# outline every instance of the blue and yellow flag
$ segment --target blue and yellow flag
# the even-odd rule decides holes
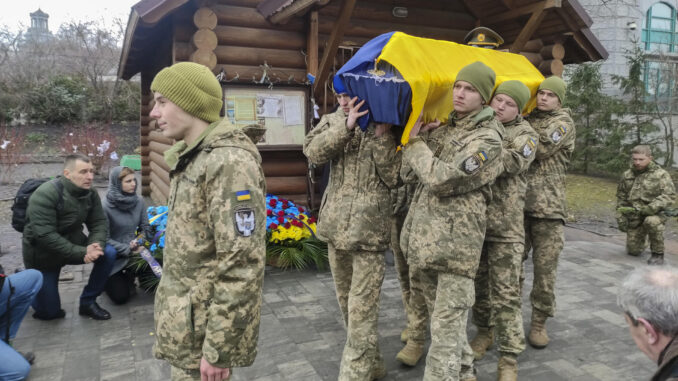
[[[428,122],[436,119],[445,122],[453,108],[452,90],[456,75],[462,67],[479,60],[494,70],[496,75],[495,87],[506,80],[520,80],[531,90],[532,98],[523,111],[528,113],[537,105],[534,96],[540,83],[544,80],[543,75],[522,55],[488,49],[473,47],[446,41],[415,37],[401,32],[392,32],[377,37],[366,44],[337,73],[334,79],[335,88],[345,88],[349,95],[365,99],[371,116],[360,121],[363,128],[367,126],[368,120],[405,125],[401,143],[406,144],[409,138],[410,130],[423,110],[423,121]],[[391,104],[386,104],[385,100],[391,100]],[[392,67],[394,70],[383,69]]]

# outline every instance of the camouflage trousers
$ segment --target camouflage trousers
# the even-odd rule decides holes
[[[647,241],[649,237],[650,250],[654,253],[664,253],[664,231],[665,229],[664,220],[659,216],[654,215],[646,217],[640,226],[633,228],[629,228],[627,232],[627,240],[626,245],[628,254],[636,256],[641,254],[647,246]]]
[[[502,353],[518,355],[525,349],[525,340],[521,307],[521,298],[520,279],[524,249],[524,243],[494,242],[485,241],[475,282],[475,302],[473,309],[472,321],[478,327],[494,327],[498,349]]]
[[[403,252],[400,247],[400,236],[405,216],[397,216],[394,219],[391,238],[391,246],[394,256],[396,270],[401,289],[403,303],[407,318],[408,338],[423,344],[425,340],[426,336],[428,320],[428,313],[424,296],[421,292],[413,292],[410,279],[410,269]]]
[[[553,317],[556,309],[555,288],[558,259],[564,245],[563,221],[559,219],[534,218],[526,215],[524,224],[525,228],[525,243],[524,260],[526,260],[531,249],[534,271],[533,287],[529,297],[533,308],[548,316]],[[521,277],[521,290],[524,277],[524,273]]]
[[[474,287],[472,279],[454,274],[444,273],[429,270],[413,271],[411,281],[412,288],[416,289],[424,295],[431,319],[431,343],[426,360],[424,381],[454,381],[466,378],[473,374],[473,354],[468,342],[466,328],[469,308],[474,304]]]
[[[338,302],[347,331],[347,338],[343,352],[338,381],[371,381],[371,374],[383,361],[379,350],[377,329],[380,292],[384,277],[385,267],[385,260],[383,252],[337,250],[332,244],[328,244],[328,258],[335,285]]]

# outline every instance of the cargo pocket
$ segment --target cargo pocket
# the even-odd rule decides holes
[[[157,339],[156,345],[158,350],[166,356],[173,358],[180,358],[188,356],[190,351],[193,346],[194,336],[194,329],[192,315],[192,307],[190,293],[182,296],[167,296],[163,298],[158,298],[159,302],[155,307],[157,319],[156,331]]]

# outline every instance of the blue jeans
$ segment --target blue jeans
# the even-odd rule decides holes
[[[95,302],[97,297],[103,292],[105,285],[116,258],[117,254],[115,250],[109,250],[108,247],[104,250],[104,254],[95,261],[88,282],[83,291],[80,297],[80,305],[89,305]],[[32,304],[33,309],[40,315],[46,318],[53,317],[59,314],[61,308],[61,304],[58,289],[58,281],[60,271],[42,271],[43,277],[43,286]]]
[[[4,338],[7,331],[7,316],[4,314],[8,313],[10,318],[9,334],[10,338],[14,338],[25,315],[31,303],[35,296],[41,288],[43,279],[41,273],[36,270],[30,269],[9,276],[0,291],[0,331],[0,337]],[[28,377],[30,366],[23,356],[16,351],[4,341],[0,341],[0,380],[22,380]],[[8,309],[8,300],[10,292],[10,284],[14,289],[14,293],[9,301],[9,312]]]

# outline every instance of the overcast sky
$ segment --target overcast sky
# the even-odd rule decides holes
[[[4,25],[15,31],[30,26],[30,14],[39,8],[49,15],[48,23],[50,31],[55,33],[62,23],[73,21],[93,21],[102,22],[106,27],[111,27],[115,18],[123,19],[123,25],[127,24],[131,6],[135,4],[140,0],[0,0],[2,4],[0,12],[0,26]]]

